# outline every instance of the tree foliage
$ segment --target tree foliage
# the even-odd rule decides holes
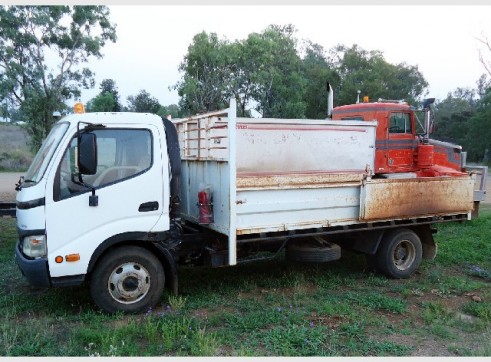
[[[465,144],[469,126],[469,119],[475,114],[478,101],[475,97],[475,91],[469,89],[457,88],[454,92],[448,93],[447,97],[443,100],[436,102],[435,123],[433,137],[445,141],[461,144]]]
[[[486,155],[490,152],[491,148],[491,88],[488,88],[477,104],[477,108],[475,114],[469,119],[468,123],[469,123],[465,149],[468,153],[468,159],[475,161],[482,161],[489,162],[489,159],[486,159]]]
[[[327,117],[327,89],[326,85],[328,81],[333,84],[340,84],[340,78],[331,60],[326,57],[324,48],[307,40],[304,44],[305,52],[302,63],[302,70],[305,81],[305,87],[303,93],[303,100],[306,105],[306,117],[312,119],[321,119]]]
[[[259,84],[255,100],[259,102],[257,107],[264,117],[305,118],[305,105],[302,99],[302,92],[305,81],[301,73],[301,60],[296,49],[297,41],[294,35],[295,31],[294,27],[290,25],[281,27],[274,25],[270,25],[264,32],[258,35],[257,44],[258,50],[249,54],[251,58],[258,56],[258,61],[261,65],[257,71],[257,80]]]
[[[87,112],[113,112],[116,104],[116,102],[113,94],[109,92],[105,92],[105,93],[97,95],[96,97],[90,100],[87,104]]]
[[[231,63],[227,59],[227,54],[226,47],[230,44],[225,40],[220,40],[215,33],[209,34],[202,32],[194,36],[192,43],[188,48],[188,52],[183,61],[179,66],[179,71],[183,72],[183,78],[174,87],[178,92],[180,99],[179,105],[182,110],[188,114],[200,113],[225,108],[228,103],[224,100],[230,96],[226,91],[226,86],[229,81]]]
[[[157,114],[162,117],[169,117],[169,116],[173,119],[177,118],[182,117],[182,113],[178,105],[176,104],[171,104],[167,106],[160,106],[162,107],[158,110]]]
[[[203,32],[195,36],[179,69],[182,73],[182,78],[174,87],[181,97],[180,107],[189,114],[205,111],[211,111],[227,107],[229,98],[233,97],[237,100],[239,116],[247,116],[249,108],[254,107],[265,117],[300,118],[325,118],[327,105],[326,82],[331,82],[336,90],[335,104],[355,103],[358,90],[375,98],[404,99],[414,103],[424,94],[428,84],[416,66],[412,66],[405,63],[394,65],[386,62],[381,51],[366,51],[355,45],[349,48],[341,45],[331,49],[328,57],[322,47],[309,41],[299,42],[295,36],[296,30],[292,25],[283,26],[271,25],[260,33],[250,33],[246,39],[233,42],[219,39],[217,35]]]
[[[157,98],[153,97],[145,90],[141,90],[136,96],[130,96],[127,98],[128,104],[128,110],[132,112],[145,113],[147,112],[157,114],[162,106],[160,104]]]
[[[411,66],[404,63],[396,65],[390,64],[385,60],[381,51],[367,51],[354,44],[351,48],[341,45],[334,47],[336,60],[334,62],[341,82],[335,86],[339,89],[335,99],[335,104],[340,105],[354,103],[357,98],[357,92],[360,91],[362,96],[367,94],[372,100],[383,99],[399,100],[403,99],[412,104],[416,103],[420,97],[424,95],[428,84],[416,66]]]
[[[111,94],[114,101],[113,108],[108,111],[118,112],[122,111],[122,106],[120,102],[118,90],[115,81],[111,79],[105,79],[101,82],[100,89],[101,91],[99,95],[103,96],[107,93]]]
[[[90,57],[102,58],[101,50],[107,41],[116,42],[115,26],[109,22],[109,9],[104,6],[0,6],[0,101],[5,108],[19,108],[24,118],[28,123],[28,130],[32,137],[34,149],[38,148],[50,129],[54,120],[52,116],[53,111],[64,109],[66,100],[79,96],[81,87],[88,88],[94,85],[93,73],[87,68],[80,67],[83,63],[87,63]],[[55,67],[48,66],[52,63],[57,63]]]

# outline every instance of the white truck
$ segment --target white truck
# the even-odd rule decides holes
[[[418,267],[422,258],[434,258],[436,254],[432,223],[469,220],[473,209],[475,177],[464,170],[443,176],[430,177],[413,172],[378,175],[374,171],[377,121],[237,118],[233,99],[228,109],[171,122],[151,114],[123,113],[85,113],[66,116],[56,123],[17,188],[16,213],[19,238],[16,247],[16,260],[23,274],[32,285],[47,287],[69,286],[89,282],[92,299],[105,312],[141,312],[158,303],[166,286],[174,293],[178,292],[177,266],[186,263],[216,266],[232,266],[251,259],[258,252],[270,252],[274,258],[284,251],[287,259],[296,262],[323,262],[340,259],[342,247],[363,253],[378,270],[392,278],[408,278]]]

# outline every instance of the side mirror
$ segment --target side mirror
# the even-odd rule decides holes
[[[92,175],[96,174],[97,168],[97,148],[96,135],[93,133],[82,133],[78,139],[78,162],[79,170],[80,174],[88,175]]]

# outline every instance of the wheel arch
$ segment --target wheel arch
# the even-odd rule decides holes
[[[428,224],[411,226],[404,226],[393,228],[387,228],[369,231],[357,232],[355,234],[355,241],[353,245],[354,250],[370,255],[376,254],[381,243],[386,234],[394,232],[396,230],[407,229],[413,231],[420,238],[422,245],[423,259],[433,260],[436,256],[437,252],[437,246],[432,235],[437,231]]]
[[[153,241],[148,240],[148,234],[140,232],[130,232],[121,234],[115,235],[107,239],[98,246],[92,255],[87,270],[86,280],[90,280],[93,271],[99,260],[110,251],[125,246],[136,246],[146,249],[155,255],[163,266],[165,275],[165,288],[169,290],[172,294],[178,295],[178,281],[177,266],[171,252],[167,249]]]

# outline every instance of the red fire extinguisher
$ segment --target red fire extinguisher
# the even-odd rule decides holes
[[[211,195],[211,191],[207,188],[198,192],[198,207],[199,211],[198,222],[201,224],[209,224],[213,222],[212,201]]]

